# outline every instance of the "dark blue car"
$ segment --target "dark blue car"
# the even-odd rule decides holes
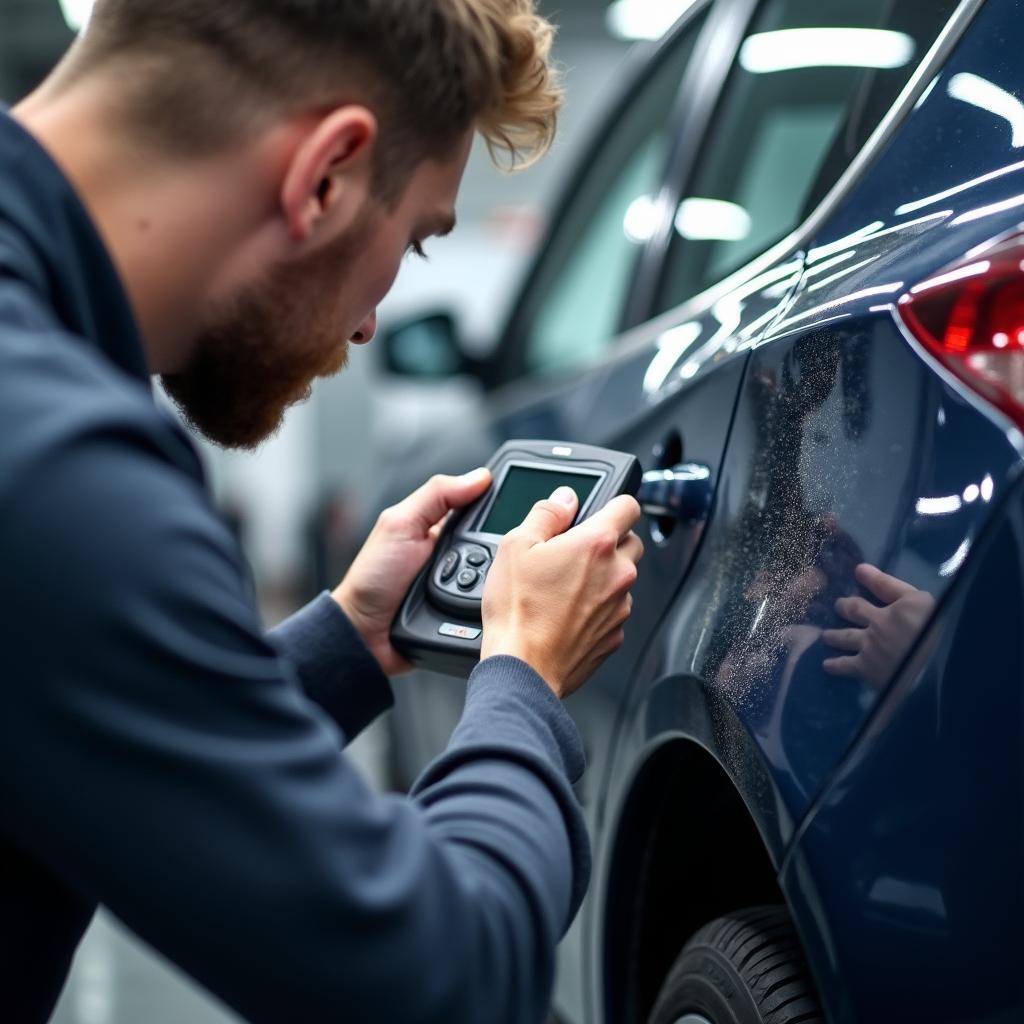
[[[638,57],[631,80],[579,169],[494,357],[472,366],[455,353],[451,322],[440,316],[396,329],[385,339],[391,368],[471,368],[491,391],[487,420],[429,439],[392,494],[404,493],[431,470],[458,471],[482,463],[506,437],[557,438],[631,451],[643,461],[646,549],[626,644],[569,704],[588,745],[590,769],[581,793],[592,829],[596,868],[586,907],[563,949],[554,1011],[573,1023],[1024,1022],[1024,972],[1020,965],[1024,894],[1024,482],[1024,3],[1011,0],[696,0],[671,34]],[[401,686],[395,754],[406,777],[443,744],[459,709],[461,682],[420,675]]]

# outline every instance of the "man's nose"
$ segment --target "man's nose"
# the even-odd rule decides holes
[[[356,344],[365,344],[370,342],[373,338],[376,332],[377,326],[377,312],[371,313],[352,337],[351,341]]]

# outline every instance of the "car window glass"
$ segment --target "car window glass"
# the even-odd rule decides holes
[[[751,260],[799,225],[813,200],[821,198],[838,179],[897,96],[957,6],[957,0],[840,0],[765,0],[740,49],[704,147],[676,216],[673,236],[654,314],[669,309],[707,288]]]
[[[548,246],[535,287],[532,318],[525,330],[525,365],[528,373],[553,373],[586,363],[606,350],[618,330],[641,243],[650,235],[646,223],[653,215],[652,193],[658,189],[666,161],[671,119],[681,79],[703,20],[703,15],[690,24],[610,128]]]

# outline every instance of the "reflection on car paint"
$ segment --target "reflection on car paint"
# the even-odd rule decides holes
[[[1010,145],[1014,148],[1024,147],[1024,106],[1018,98],[987,79],[972,73],[962,72],[952,76],[947,86],[948,95],[952,98],[972,105],[1007,121],[1011,131]]]
[[[802,258],[789,260],[753,277],[715,300],[703,318],[686,321],[665,331],[656,341],[657,351],[644,376],[643,389],[649,398],[659,400],[676,391],[725,358],[748,350],[758,341],[769,324],[779,316],[798,281],[803,264]],[[707,330],[713,329],[711,336],[694,352],[694,346]]]

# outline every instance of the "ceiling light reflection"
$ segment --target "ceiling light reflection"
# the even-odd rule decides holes
[[[675,220],[675,228],[682,237],[691,240],[742,241],[750,234],[752,223],[750,216],[745,209],[735,203],[707,198],[687,198],[680,204]]]
[[[644,244],[651,240],[657,229],[660,219],[660,204],[655,196],[643,195],[635,199],[630,205],[626,213],[623,224],[623,229],[628,239],[635,244]]]
[[[971,539],[969,538],[964,540],[953,555],[946,561],[941,564],[939,568],[939,576],[946,577],[954,575],[962,566],[966,560],[971,548]]]
[[[643,384],[643,388],[646,393],[656,392],[662,387],[669,374],[683,356],[696,342],[702,334],[702,325],[696,321],[691,321],[671,329],[660,336],[657,343],[658,351],[652,360],[646,372]]]
[[[957,226],[1010,210],[1024,205],[1024,195],[1019,195],[1009,199],[972,210],[958,216],[952,222],[952,226]]]
[[[940,275],[925,281],[911,288],[911,294],[916,295],[935,288],[964,279],[982,275],[988,272],[991,267],[991,261],[980,261],[980,262]]]
[[[661,39],[681,16],[693,6],[696,0],[616,0],[607,10],[606,23],[609,30],[616,37],[629,41]]]
[[[1024,104],[1015,96],[986,79],[969,73],[959,73],[952,77],[947,87],[949,96],[1005,119],[1009,123],[1011,130],[1011,144],[1015,149],[1024,146]]]
[[[916,510],[919,515],[930,516],[941,516],[956,513],[963,507],[963,500],[959,494],[949,496],[926,498],[920,498],[916,504]]]
[[[85,29],[91,16],[94,0],[59,0],[61,9],[65,22],[71,30],[77,33]]]
[[[834,28],[809,28],[781,30],[751,35],[743,44],[740,53],[740,64],[750,73],[767,73],[813,67],[856,67],[890,69],[903,67],[911,61],[917,48],[914,40],[907,34],[889,30],[838,27]]]
[[[926,206],[931,205],[998,178],[1024,169],[1024,160],[1006,166],[978,177],[969,180],[939,193],[922,198],[902,205],[895,210],[895,214],[899,216],[913,212]]]

